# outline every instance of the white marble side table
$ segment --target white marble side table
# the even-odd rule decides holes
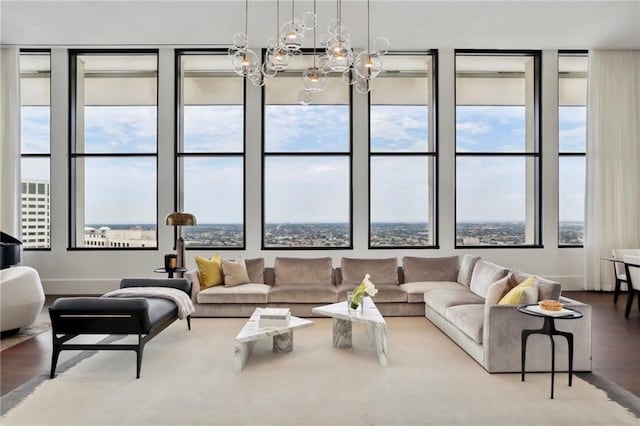
[[[321,306],[313,308],[312,312],[318,314],[327,316],[333,318],[333,345],[337,348],[347,348],[352,347],[352,323],[354,322],[366,324],[369,338],[376,351],[377,357],[381,366],[387,366],[387,338],[386,323],[370,296],[363,298],[363,313],[357,312],[350,314],[346,301]]]
[[[263,308],[257,308],[236,337],[234,363],[235,371],[238,372],[243,369],[252,351],[256,341],[265,338],[273,337],[273,352],[278,353],[284,353],[293,351],[293,330],[308,327],[313,325],[313,321],[307,320],[299,317],[291,316],[288,326],[261,328],[259,325],[259,318]]]

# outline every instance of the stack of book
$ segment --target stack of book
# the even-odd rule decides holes
[[[264,308],[259,316],[259,327],[263,328],[288,326],[290,318],[290,310],[287,308]]]

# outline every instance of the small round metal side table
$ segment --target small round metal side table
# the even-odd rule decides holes
[[[524,314],[543,318],[544,322],[542,328],[538,329],[522,329],[521,360],[521,380],[525,381],[526,346],[528,337],[532,334],[542,334],[550,336],[551,346],[551,399],[554,398],[555,351],[555,343],[553,337],[555,335],[566,337],[568,344],[568,386],[572,386],[573,362],[573,333],[560,331],[555,328],[555,319],[578,319],[583,317],[583,313],[569,308],[564,309],[570,312],[563,315],[559,315],[529,310],[528,307],[533,306],[537,307],[539,305],[535,304],[533,305],[521,305],[517,306],[517,310]]]
[[[182,267],[180,267],[172,269],[167,269],[163,267],[154,269],[155,274],[156,273],[166,273],[168,274],[168,278],[174,278],[174,273],[183,273],[187,271],[187,269]]]

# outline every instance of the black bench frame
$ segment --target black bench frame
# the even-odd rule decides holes
[[[60,352],[64,350],[132,350],[136,352],[136,378],[140,378],[140,373],[144,346],[157,335],[178,319],[177,315],[153,323],[149,322],[148,311],[149,307],[145,298],[74,298],[66,301],[71,302],[66,310],[64,306],[58,307],[54,304],[49,310],[52,326],[53,345],[50,378],[54,378]],[[179,288],[191,296],[191,283],[185,279],[147,279],[143,280],[129,279],[123,279],[119,287],[151,286]],[[80,335],[138,335],[138,344],[80,343],[70,344],[66,342]],[[191,330],[191,319],[188,315],[187,320],[188,330]]]

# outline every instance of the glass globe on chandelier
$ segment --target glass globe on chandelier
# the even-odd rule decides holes
[[[322,41],[326,48],[327,61],[326,65],[330,71],[339,72],[344,72],[350,68],[354,59],[352,47],[351,48],[350,32],[348,28],[342,24],[341,5],[343,0],[337,0],[336,4],[337,8],[336,18],[331,20],[328,26],[327,35],[323,37]]]
[[[320,92],[324,89],[327,79],[327,73],[321,68],[316,65],[316,30],[314,27],[313,34],[313,66],[305,70],[303,74],[302,85],[305,91],[311,94]],[[314,0],[313,7],[314,7],[313,14],[316,15],[317,0]],[[307,100],[307,97],[303,98]]]
[[[311,22],[308,17],[305,25],[302,20],[295,18],[295,0],[292,0],[291,11],[291,21],[284,24],[280,30],[280,40],[288,50],[290,55],[295,56],[302,55],[302,47],[305,41],[305,36],[304,32],[307,26],[312,23],[315,24],[315,13],[314,18]]]
[[[354,88],[360,93],[368,93],[371,89],[371,80],[379,75],[382,70],[382,56],[387,53],[390,43],[384,38],[379,38],[373,43],[376,50],[372,51],[370,44],[370,0],[367,0],[367,49],[359,53],[355,58],[353,62],[353,70],[355,74]]]
[[[257,55],[249,48],[248,25],[248,0],[245,0],[245,33],[238,33],[233,36],[233,41],[234,45],[228,50],[228,54],[232,61],[234,72],[241,76],[250,78],[254,84],[261,81],[262,79],[261,65]]]
[[[269,77],[276,76],[277,72],[286,69],[290,61],[290,57],[289,50],[281,40],[279,31],[280,29],[280,22],[279,18],[280,12],[279,0],[276,0],[276,33],[275,37],[268,40],[265,62],[262,66],[262,72],[264,76]]]

